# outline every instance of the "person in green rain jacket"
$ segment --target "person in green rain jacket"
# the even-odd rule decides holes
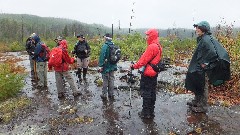
[[[220,45],[218,41],[211,36],[210,27],[209,23],[206,21],[202,21],[199,23],[193,25],[196,29],[197,39],[197,46],[192,57],[188,70],[186,77],[185,83],[185,87],[186,89],[191,91],[195,94],[195,98],[190,102],[187,102],[187,105],[189,105],[192,111],[197,112],[207,112],[208,90],[208,81],[214,85],[215,84],[220,84],[229,79],[230,77],[230,60],[228,56],[227,51]]]
[[[100,67],[99,72],[102,73],[103,85],[101,97],[104,100],[108,99],[107,98],[107,93],[109,98],[111,100],[115,99],[114,98],[114,94],[113,89],[114,91],[114,71],[118,70],[117,69],[117,64],[111,64],[109,58],[110,51],[109,48],[110,45],[113,45],[112,38],[110,34],[108,33],[104,35],[105,41],[101,49],[99,60],[99,62],[98,66]]]

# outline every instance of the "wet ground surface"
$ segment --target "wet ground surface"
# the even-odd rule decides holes
[[[0,125],[0,134],[41,134],[82,135],[86,134],[91,135],[113,135],[117,134],[122,135],[137,135],[141,134],[146,135],[156,135],[177,134],[181,135],[190,134],[205,134],[213,135],[218,134],[235,135],[239,135],[240,119],[240,107],[238,106],[227,108],[219,106],[209,106],[209,111],[205,114],[198,114],[191,112],[186,104],[187,101],[194,97],[190,94],[174,94],[163,88],[158,89],[155,111],[155,118],[152,120],[146,120],[139,118],[138,113],[141,110],[142,100],[137,90],[138,86],[137,82],[131,87],[131,101],[130,98],[130,85],[124,81],[119,79],[126,74],[126,72],[120,73],[119,71],[116,73],[115,82],[116,89],[114,90],[115,96],[115,101],[102,101],[100,97],[101,91],[101,87],[97,87],[95,80],[100,77],[99,73],[90,70],[87,76],[89,82],[79,85],[83,95],[74,98],[67,83],[66,88],[65,98],[61,99],[58,99],[55,83],[55,77],[54,72],[48,72],[48,87],[45,89],[35,89],[36,83],[31,81],[30,73],[25,80],[25,86],[22,91],[21,95],[29,97],[33,102],[29,111],[9,124]],[[174,67],[161,73],[158,78],[160,82],[166,82],[177,85],[180,85],[185,76],[183,75],[174,76],[175,71],[184,72],[185,69],[180,67]],[[29,71],[29,66],[28,55],[17,55],[24,60],[18,64],[26,67],[26,71]],[[127,62],[121,65],[121,70],[126,69],[130,63]],[[72,71],[75,80],[76,81],[75,73]],[[135,72],[133,73],[137,75],[139,73]]]

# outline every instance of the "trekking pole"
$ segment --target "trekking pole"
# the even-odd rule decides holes
[[[119,96],[119,91],[118,86],[117,84],[117,88],[118,98]]]
[[[130,106],[131,109],[129,110],[129,114],[131,117],[131,113],[130,112],[132,108],[131,99],[131,85],[130,88],[130,95],[129,93]]]
[[[36,65],[36,61],[34,59],[33,63],[34,61],[34,77],[37,82],[38,77],[37,79],[37,76]]]
[[[129,112],[130,117],[131,115],[130,111],[132,110],[132,105],[131,101],[132,93],[132,84],[133,80],[132,82],[133,77],[132,70],[134,69],[131,69],[130,71],[130,75],[129,73],[130,77],[128,81],[130,82],[129,92],[130,90],[129,97],[130,102],[130,106],[131,110],[130,108]],[[133,62],[130,63],[133,64]]]

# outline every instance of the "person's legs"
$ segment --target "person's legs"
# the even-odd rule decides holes
[[[44,73],[45,71],[44,67],[45,69],[45,62],[37,62],[37,74],[39,79],[38,84],[39,87],[43,87],[44,86],[45,76],[44,74],[46,73]]]
[[[151,84],[149,84],[151,80],[150,78],[143,75],[141,77],[141,82],[145,84],[146,85],[140,85],[142,86],[141,90],[142,88],[142,95],[143,99],[142,110],[139,114],[141,118],[151,118],[152,102],[152,92],[150,88],[149,90]]]
[[[109,72],[109,78],[108,83],[109,81],[108,92],[108,96],[110,99],[114,99],[114,71],[110,71],[112,72]]]
[[[208,92],[208,80],[209,79],[205,78],[205,74],[203,74],[203,78],[200,79],[203,80],[199,82],[198,88],[196,92],[196,96],[198,100],[197,101],[196,105],[195,105],[191,107],[192,111],[200,113],[203,112],[203,113],[207,112],[207,108]]]
[[[109,75],[109,73],[104,73],[106,74],[102,74],[103,84],[101,97],[102,99],[106,99],[108,90],[109,83],[108,85]]]
[[[67,71],[62,73],[64,74],[63,75],[67,82],[69,83],[70,87],[72,90],[74,96],[77,96],[81,94],[80,91],[78,91],[73,78],[71,74]]]
[[[44,65],[43,69],[44,67],[44,87],[47,87],[47,63],[45,61],[43,65]]]
[[[63,85],[63,78],[62,80],[63,75],[62,72],[55,72],[56,85],[58,94],[59,99],[60,98],[64,96],[65,89]]]
[[[150,81],[149,79],[150,83],[149,82],[150,86],[149,84],[149,90],[151,90],[151,106],[150,113],[151,117],[155,117],[154,112],[155,106],[156,96],[156,92],[157,80],[157,76],[153,77]]]
[[[82,65],[83,69],[83,80],[86,81],[86,76],[88,68],[89,61],[89,57],[88,57],[84,59],[83,60],[83,67]]]
[[[33,77],[35,77],[34,74],[35,76],[34,71],[34,60],[32,60],[32,58],[29,54],[30,67],[31,72],[30,70],[31,74],[31,76],[32,80],[36,79]]]
[[[76,74],[79,79],[79,82],[82,82],[81,73],[82,75],[82,69],[83,63],[82,59],[78,58],[77,59],[77,70]]]

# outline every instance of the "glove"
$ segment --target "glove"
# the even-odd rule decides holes
[[[74,59],[74,63],[78,62],[77,61],[77,59]]]
[[[130,67],[131,70],[134,70],[134,66],[133,63]]]

